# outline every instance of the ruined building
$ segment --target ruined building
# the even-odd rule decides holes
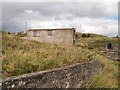
[[[60,28],[56,29],[31,29],[27,31],[27,39],[31,40],[35,40],[40,42],[44,42],[57,43],[72,44],[74,44],[75,40],[75,29],[73,28]]]

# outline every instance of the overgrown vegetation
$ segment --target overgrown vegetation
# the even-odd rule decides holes
[[[76,40],[76,46],[87,48],[93,48],[97,47],[104,46],[109,42],[111,42],[113,44],[118,44],[118,39],[116,38],[105,37],[105,36],[94,34],[90,34],[90,37],[86,38],[81,36],[83,35],[81,33],[77,33],[76,36],[77,37]]]
[[[118,66],[118,62],[116,62],[101,55],[97,55],[97,56],[99,59],[102,65],[102,71],[100,73],[93,76],[91,78],[88,82],[87,86],[85,87],[90,88],[118,88],[118,69],[119,71]]]
[[[19,37],[23,37],[27,36],[27,33],[17,33],[16,37],[17,36]]]
[[[75,45],[66,45],[60,44],[62,45],[46,43],[42,43],[35,41],[23,40],[19,38],[22,36],[9,35],[5,33],[3,33],[2,50],[2,57],[3,61],[2,62],[3,74],[3,78],[5,78],[7,77],[21,74],[49,69],[53,68],[60,67],[75,63],[82,62],[87,62],[91,60],[97,59],[98,60],[102,63],[102,70],[100,73],[100,74],[93,76],[88,83],[89,84],[85,87],[92,88],[99,88],[97,87],[104,88],[117,88],[118,84],[118,62],[112,61],[114,60],[109,59],[102,55],[101,55],[99,51],[96,47],[104,46],[105,45],[109,42],[111,42],[114,44],[118,43],[118,40],[115,38],[111,38],[100,35],[92,34],[87,38],[88,37],[82,38],[81,37],[82,33],[77,33],[76,36],[76,41]]]
[[[84,49],[80,47],[69,45],[61,45],[46,43],[42,43],[35,41],[23,40],[16,36],[3,33],[3,39],[2,43],[3,47],[2,49],[3,57],[3,63],[2,61],[3,69],[3,76],[4,78],[7,77],[21,74],[38,71],[53,68],[60,67],[62,66],[71,64],[81,62],[86,62],[95,59],[95,55],[97,55],[93,52],[88,50],[89,49]]]
[[[91,34],[91,36],[87,38],[88,37],[84,38],[86,37],[81,37],[82,35],[81,33],[77,33],[77,37],[78,36],[76,40],[76,45],[79,47],[87,48],[92,51],[95,52],[96,52],[96,56],[97,60],[99,60],[101,62],[102,66],[102,72],[101,70],[100,74],[95,75],[91,77],[91,78],[88,82],[87,86],[85,87],[90,88],[117,88],[118,86],[118,64],[120,64],[120,63],[107,58],[107,57],[104,56],[100,54],[100,51],[96,48],[107,45],[108,42],[112,43],[114,46],[114,44],[118,44],[118,39],[116,38],[105,37],[105,36],[95,34]],[[91,49],[88,48],[93,48]]]

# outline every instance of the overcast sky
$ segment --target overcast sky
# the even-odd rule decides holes
[[[103,1],[105,2],[92,2],[93,1],[87,2],[62,2],[32,2],[34,0],[31,0],[31,2],[7,2],[8,1],[7,0],[3,0],[6,1],[6,2],[2,2],[2,30],[5,31],[16,32],[23,31],[25,30],[26,22],[27,20],[27,29],[34,28],[65,28],[74,27],[76,30],[78,32],[95,33],[104,35],[109,36],[116,36],[118,33],[118,5],[117,5],[119,0],[110,0],[110,2],[106,1],[108,2]],[[80,27],[81,24],[81,29]]]

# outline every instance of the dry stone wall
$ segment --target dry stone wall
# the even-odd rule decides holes
[[[60,68],[48,70],[32,73],[22,75],[18,76],[13,76],[15,77],[6,78],[4,81],[3,79],[2,86],[4,88],[66,88],[83,87],[85,85],[86,81],[88,81],[91,75],[99,73],[101,70],[101,63],[100,65],[99,61],[95,60],[93,61],[91,61],[87,63],[79,63],[72,65]]]

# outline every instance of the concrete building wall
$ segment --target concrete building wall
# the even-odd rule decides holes
[[[39,29],[29,30],[27,33],[27,39],[40,41],[41,42],[47,42],[56,43],[60,43],[73,44],[74,41],[75,29],[73,28],[69,29]],[[37,36],[34,36],[35,33]]]

